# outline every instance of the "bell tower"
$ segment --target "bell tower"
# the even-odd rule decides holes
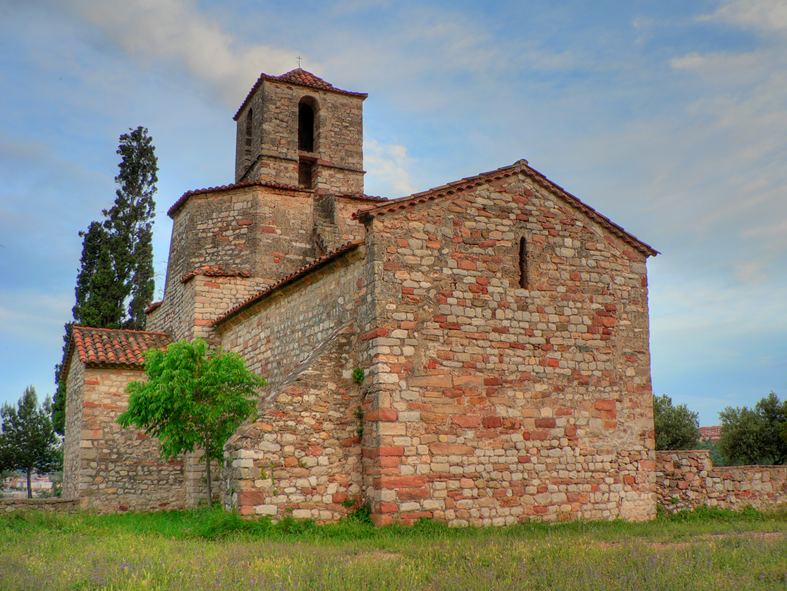
[[[236,149],[235,182],[259,180],[297,186],[323,193],[338,194],[363,194],[363,102],[368,94],[342,90],[307,71],[299,68],[278,76],[262,73],[234,117],[236,124]]]

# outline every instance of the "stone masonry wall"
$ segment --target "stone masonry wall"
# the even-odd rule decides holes
[[[163,304],[148,317],[148,329],[167,332],[176,340],[208,335],[210,321],[233,305],[314,258],[312,192],[288,191],[258,187],[245,187],[237,190],[197,195],[191,197],[174,215],[165,293]],[[229,272],[243,272],[251,274],[249,278],[196,277],[184,283],[181,278],[204,266],[219,268]]]
[[[298,186],[298,160],[303,154],[298,149],[298,103],[304,97],[310,97],[317,102],[316,117],[316,130],[314,151],[305,155],[315,159],[316,189],[333,193],[363,193],[363,157],[362,148],[363,126],[362,115],[363,99],[275,81],[264,81],[237,120],[235,181],[262,178],[294,186]],[[253,130],[250,148],[246,146],[246,115],[252,109]],[[247,172],[250,165],[254,166],[253,172]]]
[[[63,479],[63,498],[72,499],[79,497],[79,479],[81,464],[81,437],[83,417],[83,395],[85,366],[75,355],[71,361],[66,379],[66,390],[67,394],[66,407],[64,448]]]
[[[657,502],[665,511],[672,512],[696,508],[704,505],[738,510],[750,506],[763,510],[771,510],[787,505],[787,466],[713,466],[709,450],[656,451],[657,465]]]
[[[0,498],[0,514],[5,513],[24,511],[65,512],[73,512],[79,510],[79,501],[76,499],[52,498],[26,499],[28,498]]]
[[[376,523],[405,522],[428,516],[454,525],[511,523],[529,519],[647,519],[656,515],[653,494],[655,466],[645,256],[618,240],[586,216],[524,176],[513,176],[428,203],[372,219],[367,245],[374,273],[371,303],[377,318],[374,329],[362,337],[368,346],[362,358],[369,373],[368,417],[364,441],[366,488]],[[527,238],[528,287],[519,288],[519,237]]]
[[[358,437],[361,421],[357,414],[361,404],[361,388],[352,381],[352,371],[358,364],[354,343],[357,312],[365,296],[363,251],[355,251],[345,255],[230,320],[218,329],[222,347],[242,354],[250,369],[268,378],[270,383],[260,401],[258,421],[241,428],[230,440],[225,450],[225,503],[245,515],[263,514],[281,518],[291,509],[295,517],[309,517],[323,521],[339,518],[350,510],[341,503],[361,497],[361,451]]]
[[[131,381],[143,379],[145,374],[141,370],[115,368],[103,369],[87,367],[83,369],[84,377],[82,390],[69,386],[67,408],[79,407],[77,396],[81,401],[81,421],[68,420],[66,430],[67,450],[78,444],[79,452],[77,459],[70,455],[64,475],[64,495],[68,498],[79,498],[82,508],[103,512],[132,510],[141,511],[184,508],[187,504],[184,482],[184,459],[168,461],[160,459],[158,443],[137,429],[124,429],[116,423],[117,416],[127,408],[126,386]],[[81,365],[79,359],[73,358],[71,367]]]

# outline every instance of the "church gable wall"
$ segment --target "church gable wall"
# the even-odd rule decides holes
[[[588,218],[525,177],[513,176],[371,220],[370,256],[376,272],[373,285],[378,320],[367,351],[371,376],[370,413],[376,420],[368,424],[367,492],[378,524],[432,517],[457,525],[510,523],[525,519],[614,518],[642,519],[653,517],[654,451],[649,356],[645,258]],[[520,237],[526,237],[527,288],[520,288]]]

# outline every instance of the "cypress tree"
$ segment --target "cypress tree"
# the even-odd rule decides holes
[[[72,323],[67,323],[62,361],[54,368],[57,386],[53,406],[53,419],[57,432],[63,434],[65,413],[65,375],[61,376],[70,337],[70,327],[75,324],[106,328],[126,328],[144,330],[146,321],[144,310],[152,302],[154,287],[152,233],[155,210],[154,196],[156,189],[158,166],[153,141],[146,128],[139,126],[121,135],[116,153],[121,157],[118,174],[115,178],[117,186],[114,203],[109,209],[102,210],[103,222],[93,221],[80,235],[83,239],[80,267],[77,275]]]
[[[154,196],[156,189],[158,167],[154,146],[146,128],[140,126],[121,135],[117,154],[121,156],[118,175],[114,178],[118,185],[114,205],[103,212],[105,216],[104,227],[108,231],[116,271],[125,288],[124,304],[128,297],[124,327],[138,329],[145,329],[145,309],[152,301],[154,286],[152,240],[152,231],[155,208]]]

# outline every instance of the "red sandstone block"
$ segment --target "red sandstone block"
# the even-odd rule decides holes
[[[539,505],[534,505],[532,508],[533,512],[537,514],[546,514],[548,511],[548,507]]]
[[[511,418],[503,418],[503,428],[508,429],[517,430],[521,428],[521,422],[519,419]]]
[[[380,446],[377,450],[378,456],[404,456],[404,448],[400,446]]]
[[[559,359],[555,358],[548,358],[547,357],[546,362],[547,367],[551,367],[554,368],[559,367]]]
[[[458,265],[459,269],[466,270],[476,270],[477,267],[475,262],[463,259],[458,262]]]
[[[529,463],[532,461],[531,460],[530,456],[526,455],[522,456],[519,456],[518,458],[518,462],[521,463]]]
[[[340,440],[340,445],[343,447],[348,448],[346,447],[351,447],[360,443],[360,438],[356,436],[352,436],[354,437],[350,437]]]
[[[383,337],[388,335],[388,329],[381,327],[379,327],[361,335],[361,340],[366,341],[379,337]]]
[[[539,418],[535,420],[535,425],[537,428],[544,429],[554,428],[556,425],[556,420],[553,418]]]
[[[535,430],[530,433],[530,440],[546,440],[551,438],[549,432],[544,430]]]
[[[573,410],[571,408],[561,407],[556,410],[555,414],[559,417],[566,416],[570,416],[573,414]]]
[[[425,478],[422,476],[382,476],[380,479],[380,486],[383,488],[420,488],[425,486]]]
[[[347,500],[348,496],[347,493],[341,492],[337,492],[332,495],[332,501],[333,503],[338,504],[342,503]]]
[[[577,433],[577,429],[576,425],[568,425],[565,429],[565,434],[568,438],[572,438],[576,437]]]
[[[267,225],[263,225],[260,229],[262,233],[267,233],[272,234],[277,232],[277,228],[275,226]]]
[[[242,218],[237,221],[238,226],[248,226],[252,225],[253,221],[251,219],[247,218]]]
[[[480,426],[480,417],[476,416],[468,415],[462,415],[458,416],[455,416],[451,419],[454,423],[462,427],[471,428]]]
[[[379,458],[379,465],[384,468],[397,467],[401,464],[401,457],[397,456],[383,456]]]
[[[289,456],[284,459],[284,463],[285,467],[293,467],[298,466],[298,459],[292,456]]]
[[[265,498],[264,492],[256,491],[242,491],[238,493],[238,503],[240,507],[247,506],[253,506],[257,505],[264,504]]]
[[[489,386],[502,385],[502,379],[498,377],[487,377],[485,378],[484,379],[484,385]]]
[[[472,455],[474,452],[473,448],[469,446],[460,444],[440,443],[433,443],[430,447],[434,455]]]
[[[502,418],[497,416],[488,416],[483,418],[482,423],[485,428],[494,428],[501,427],[503,423]]]
[[[398,504],[391,502],[380,502],[378,508],[379,513],[396,513],[398,509]]]
[[[401,488],[397,490],[397,496],[399,500],[414,500],[428,498],[430,495],[429,489],[422,487],[420,488]]]
[[[598,410],[611,411],[616,409],[616,405],[615,400],[607,399],[600,399],[595,401],[594,408]]]
[[[95,378],[85,378],[84,380],[84,384],[87,385],[100,385],[100,383],[99,379]]]
[[[373,513],[371,518],[375,526],[381,527],[382,526],[390,525],[394,523],[394,516],[389,514],[383,514]]]
[[[631,475],[625,475],[624,474],[623,479],[624,484],[629,485],[627,486],[632,486],[636,484],[636,480],[635,476]]]
[[[398,412],[396,409],[388,408],[378,408],[380,409],[370,410],[366,415],[366,419],[370,421],[391,422],[397,421],[398,417]]]

